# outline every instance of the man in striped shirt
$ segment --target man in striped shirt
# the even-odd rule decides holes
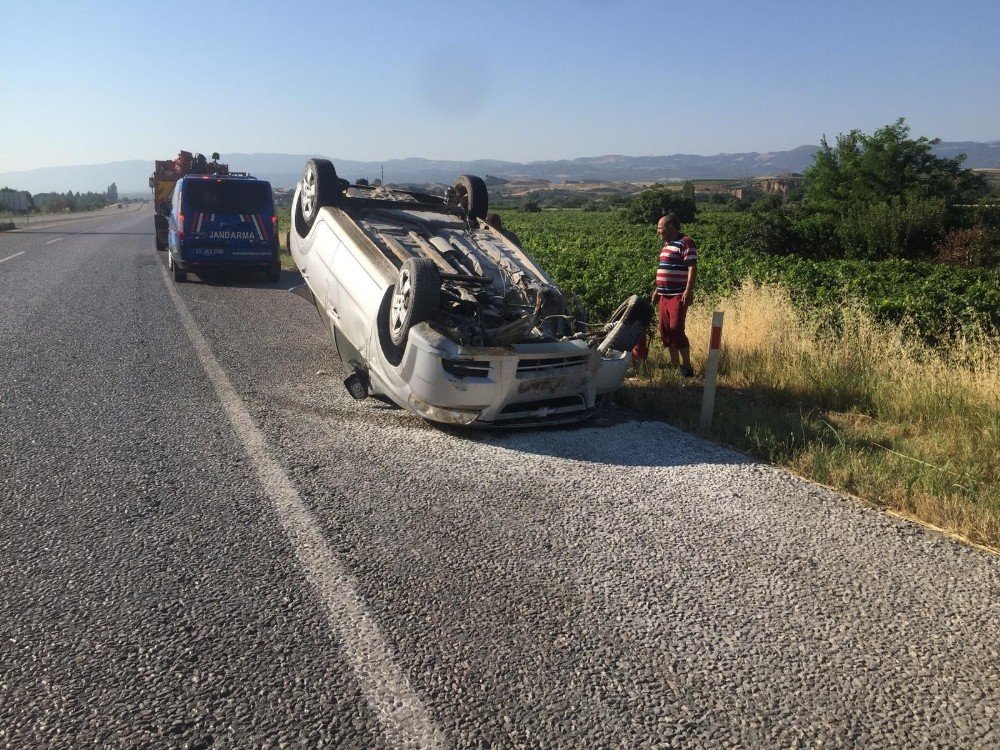
[[[658,326],[661,340],[669,352],[672,366],[680,366],[680,375],[691,378],[694,374],[691,366],[689,341],[685,333],[686,310],[693,303],[693,292],[697,275],[697,249],[695,243],[680,231],[680,222],[672,213],[659,218],[657,232],[664,242],[660,253],[656,276],[656,287],[652,295],[652,302],[658,305]]]

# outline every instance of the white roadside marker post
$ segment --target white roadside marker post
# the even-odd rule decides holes
[[[713,416],[716,382],[721,352],[721,341],[724,313],[716,310],[713,314],[711,335],[705,373],[705,382],[702,407],[699,428],[703,431],[710,429]]]

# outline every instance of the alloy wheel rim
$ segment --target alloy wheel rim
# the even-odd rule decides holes
[[[312,168],[308,168],[304,176],[301,202],[303,215],[307,220],[311,220],[315,205],[317,189],[315,172]]]
[[[391,326],[393,333],[397,334],[402,328],[404,320],[410,308],[412,300],[412,291],[410,281],[410,276],[408,272],[402,271],[392,299],[392,307]]]

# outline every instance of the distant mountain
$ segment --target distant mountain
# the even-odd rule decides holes
[[[453,161],[410,158],[368,162],[332,158],[339,175],[352,181],[362,176],[370,180],[382,177],[392,183],[451,183],[459,174],[476,174],[508,179],[540,179],[552,181],[649,182],[704,178],[739,178],[747,176],[771,176],[786,172],[802,172],[811,165],[817,146],[805,145],[786,151],[705,155],[633,156],[609,155],[574,159],[520,163],[495,160]],[[104,164],[45,168],[0,174],[0,186],[33,192],[104,191],[113,181],[121,194],[146,194],[153,161],[131,160]],[[309,155],[224,153],[222,160],[235,170],[245,171],[268,180],[277,188],[290,188],[295,184]],[[962,153],[967,155],[966,166],[974,168],[1000,168],[1000,141],[939,143],[934,149],[935,154],[950,158]]]

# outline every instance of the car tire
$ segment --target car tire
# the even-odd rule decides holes
[[[638,295],[632,295],[621,304],[613,314],[609,322],[605,327],[607,334],[598,347],[599,352],[604,353],[610,350],[628,352],[637,344],[646,330],[653,317],[653,310],[649,300]]]
[[[155,241],[156,249],[158,251],[165,251],[167,248],[167,243],[161,240],[157,237]]]
[[[469,216],[484,220],[487,215],[489,207],[489,198],[487,186],[481,177],[471,175],[462,175],[456,181],[453,186],[459,205],[466,209]]]
[[[184,271],[174,262],[172,254],[168,254],[168,266],[171,272],[172,278],[174,282],[181,283],[186,282],[187,278],[187,273]]]
[[[393,291],[388,313],[388,333],[393,345],[402,346],[407,339],[409,331],[414,325],[429,319],[437,312],[439,305],[441,280],[439,271],[432,261],[425,258],[410,257],[403,262]]]
[[[320,209],[325,206],[335,205],[341,188],[341,182],[331,161],[326,159],[310,159],[306,164],[302,179],[302,186],[299,192],[299,200],[296,207],[297,215],[302,230],[307,232],[313,225]]]
[[[266,278],[268,282],[274,283],[279,281],[281,276],[281,269],[280,264],[272,265],[265,269]]]

